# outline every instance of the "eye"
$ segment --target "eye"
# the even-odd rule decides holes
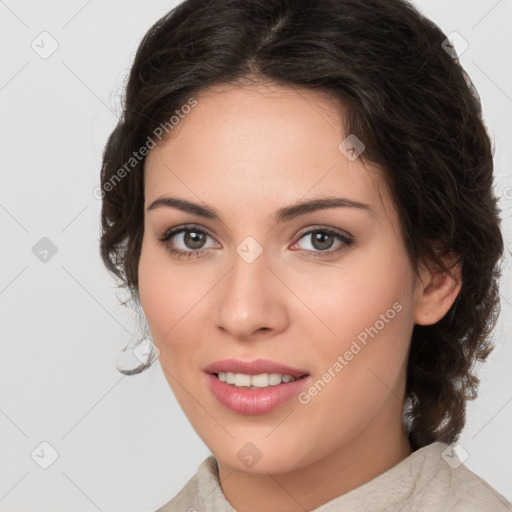
[[[308,257],[319,258],[324,257],[324,255],[331,255],[345,249],[354,243],[353,239],[345,234],[325,227],[318,227],[303,234],[294,245],[297,245],[300,241],[309,239],[309,243],[303,244],[307,247],[302,248]],[[331,250],[332,247],[337,245],[336,249]]]
[[[208,249],[212,246],[206,246],[205,241],[212,236],[205,230],[201,228],[189,225],[170,229],[159,236],[158,240],[165,245],[168,251],[172,254],[178,257],[193,256],[198,258],[204,256],[203,249]]]

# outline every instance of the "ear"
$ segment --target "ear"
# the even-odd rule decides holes
[[[432,267],[422,266],[420,272],[420,278],[416,292],[415,315],[415,323],[421,325],[432,325],[444,317],[454,302],[461,288],[461,269],[460,264],[454,256],[444,261],[449,270],[445,271],[437,267]]]

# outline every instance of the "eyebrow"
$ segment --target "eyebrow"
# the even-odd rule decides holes
[[[374,212],[370,205],[346,198],[334,197],[325,197],[301,202],[278,209],[272,218],[275,222],[280,223],[288,221],[305,214],[320,210],[344,207],[356,208],[370,213]],[[223,221],[217,209],[210,206],[204,206],[184,199],[173,197],[161,197],[152,202],[148,207],[147,211],[153,210],[160,207],[167,207],[179,209],[184,212],[194,214],[209,219]]]

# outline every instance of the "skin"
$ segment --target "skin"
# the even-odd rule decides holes
[[[252,82],[244,85],[216,86],[194,95],[199,104],[146,156],[144,233],[139,268],[139,297],[168,382],[190,422],[217,460],[222,488],[227,500],[240,512],[267,510],[293,512],[314,509],[376,477],[412,453],[402,421],[407,357],[413,325],[434,323],[446,314],[461,286],[452,276],[422,267],[416,276],[407,255],[399,228],[398,217],[381,172],[360,157],[351,162],[337,147],[347,135],[343,133],[343,112],[333,100],[312,91]],[[218,402],[208,388],[202,368],[222,358],[272,359],[307,371],[316,382],[366,327],[372,326],[397,302],[401,309],[307,405],[293,398],[272,412],[255,416],[234,413]],[[301,201],[328,196],[342,197],[370,205],[371,210],[349,207],[318,210],[278,224],[270,216],[278,209]],[[216,208],[223,222],[163,206],[146,210],[155,199],[170,195]],[[166,229],[192,223],[210,232],[202,244],[186,245],[182,233],[164,244],[157,239]],[[331,228],[354,239],[350,246],[333,237],[332,244],[313,245],[312,228]],[[264,251],[250,264],[235,249],[248,236],[253,237]],[[262,456],[252,467],[247,467],[236,455],[250,441]],[[168,251],[169,247],[203,252],[202,257],[175,257]]]

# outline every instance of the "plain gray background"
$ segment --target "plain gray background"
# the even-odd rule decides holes
[[[7,512],[154,511],[178,492],[209,452],[180,410],[157,362],[141,375],[123,376],[115,369],[116,358],[134,330],[133,315],[119,304],[114,282],[101,264],[98,247],[100,202],[92,193],[98,185],[102,149],[120,111],[119,95],[140,39],[155,21],[178,3],[171,1],[36,1],[0,0],[0,48],[1,166],[0,213],[3,247],[0,271],[1,344],[0,349],[0,511]],[[447,33],[458,32],[456,48],[482,99],[485,119],[496,148],[496,185],[503,211],[506,252],[501,292],[503,309],[496,331],[496,349],[480,371],[481,385],[479,398],[468,405],[468,422],[459,443],[470,455],[464,463],[512,501],[512,343],[510,337],[512,306],[510,275],[512,255],[512,137],[511,0],[424,0],[415,3]],[[44,262],[34,255],[43,236],[49,239],[57,252]],[[55,44],[59,45],[51,55],[41,55]]]

